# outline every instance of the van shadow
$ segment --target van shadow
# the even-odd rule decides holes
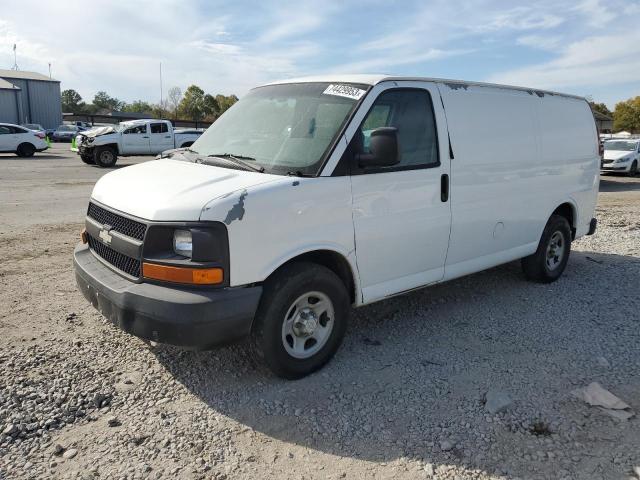
[[[567,399],[568,392],[602,374],[593,358],[605,352],[618,361],[608,373],[637,384],[638,365],[624,346],[637,329],[637,313],[640,301],[632,281],[640,276],[639,258],[588,252],[574,252],[563,277],[551,286],[525,282],[517,262],[355,310],[345,341],[335,358],[322,370],[297,382],[279,380],[255,364],[245,344],[204,352],[191,352],[164,345],[152,349],[162,365],[180,382],[210,408],[272,438],[335,455],[379,462],[410,458],[439,465],[455,465],[529,478],[535,470],[554,476],[559,468],[571,469],[558,457],[543,460],[516,453],[516,448],[543,450],[547,439],[533,434],[536,421],[549,426],[556,453],[564,448],[575,453],[575,421],[584,421],[585,406]],[[482,399],[488,389],[506,390],[514,400],[513,412],[489,420]],[[605,295],[598,279],[608,271]],[[443,448],[445,440],[453,443],[454,449]],[[598,450],[595,442],[582,448]]]
[[[608,174],[605,176],[601,175],[600,180],[600,185],[599,192],[613,192],[636,191],[640,190],[640,177],[628,177],[627,175],[617,174]]]

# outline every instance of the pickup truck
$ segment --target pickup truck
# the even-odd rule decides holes
[[[202,132],[191,130],[186,131],[174,130],[172,124],[165,120],[137,120],[133,121],[122,122],[116,126],[99,127],[79,133],[76,137],[76,150],[85,164],[95,164],[101,167],[111,167],[115,165],[118,156],[147,155],[156,155],[166,150],[189,147],[198,139]]]

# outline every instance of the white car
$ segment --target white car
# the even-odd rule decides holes
[[[637,175],[640,162],[640,139],[613,139],[604,142],[604,153],[601,165],[601,170],[605,172],[613,172],[626,173],[631,176]]]
[[[43,132],[39,132],[33,131],[21,126],[12,124],[0,123],[0,153],[14,153],[21,157],[29,157],[33,156],[35,152],[40,152],[45,150],[49,147],[45,140],[46,136]]]
[[[600,162],[598,136],[591,109],[585,98],[520,88],[448,80],[360,75],[299,79],[256,87],[218,119],[188,150],[173,152],[155,161],[138,164],[103,175],[92,190],[82,242],[73,252],[78,289],[105,317],[129,333],[158,342],[200,349],[252,335],[258,359],[284,378],[298,378],[320,368],[335,354],[345,334],[351,305],[357,307],[520,259],[526,278],[549,284],[560,277],[568,263],[572,240],[594,233]],[[563,295],[563,289],[545,288],[545,295]]]
[[[118,156],[144,155],[156,155],[167,150],[190,147],[200,136],[203,132],[189,131],[184,133],[180,130],[174,130],[171,122],[164,120],[136,120],[123,122],[116,126],[99,127],[79,133],[76,137],[76,148],[83,162],[90,164],[95,164],[101,167],[110,167],[115,165]]]

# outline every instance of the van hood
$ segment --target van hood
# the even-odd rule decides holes
[[[227,196],[233,192],[261,184],[278,180],[281,176],[262,173],[228,169],[220,167],[167,159],[159,159],[119,169],[103,176],[96,184],[91,198],[106,206],[143,219],[157,221],[196,221],[200,219],[201,211],[206,204],[219,197]]]
[[[623,157],[628,156],[633,156],[633,152],[627,151],[606,150],[605,149],[603,158],[606,160],[616,160]]]

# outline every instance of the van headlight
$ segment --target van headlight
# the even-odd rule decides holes
[[[175,253],[185,257],[192,258],[193,245],[192,234],[190,230],[175,230],[173,240],[173,248]]]

